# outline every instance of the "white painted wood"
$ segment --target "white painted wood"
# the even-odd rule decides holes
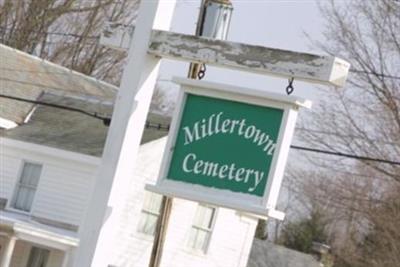
[[[162,156],[165,146],[166,138],[162,138],[143,145],[139,148],[139,153],[135,167],[135,172],[131,179],[129,186],[131,189],[123,206],[124,210],[120,219],[121,220],[116,233],[118,241],[115,244],[115,249],[112,256],[112,264],[116,266],[122,267],[130,265],[148,267],[153,238],[151,236],[143,234],[137,231],[145,194],[144,186],[146,181],[155,181],[158,174]]]
[[[26,241],[21,240],[17,240],[12,258],[11,263],[8,267],[30,267],[27,264],[29,256],[32,246],[35,246],[42,247],[44,246],[41,246],[37,244],[33,244]],[[63,256],[64,252],[59,250],[53,249],[47,248],[49,247],[44,247],[45,248],[50,250],[50,252],[48,260],[46,267],[65,267],[61,265],[62,263]]]
[[[278,95],[262,91],[201,81],[192,81],[185,79],[173,79],[181,84],[181,90],[178,103],[179,108],[176,109],[172,123],[167,145],[159,177],[156,185],[147,185],[145,188],[151,191],[173,197],[178,197],[194,201],[202,202],[246,212],[253,213],[266,217],[272,217],[281,220],[284,218],[284,213],[275,210],[281,184],[283,177],[283,173],[293,134],[297,113],[300,106],[311,107],[311,102],[294,96],[286,98]],[[268,177],[268,181],[264,195],[262,197],[213,188],[167,179],[168,171],[178,131],[187,94],[193,94],[263,106],[277,108],[283,111],[283,116],[278,137],[276,141],[277,146],[273,156]]]
[[[269,217],[280,220],[284,219],[285,215],[284,213],[271,208],[267,209],[259,205],[254,204],[255,201],[250,201],[244,197],[235,197],[234,194],[223,194],[222,196],[214,195],[217,194],[221,195],[221,190],[204,190],[203,188],[195,186],[186,186],[185,184],[173,183],[165,181],[161,184],[153,185],[147,184],[145,188],[149,191],[171,197],[180,198],[196,202],[205,203],[226,208],[244,212],[257,214],[259,218],[265,219]]]
[[[27,157],[45,158],[48,160],[55,159],[54,163],[55,162],[59,162],[60,158],[63,161],[69,161],[75,164],[80,164],[83,166],[91,165],[92,166],[98,166],[101,162],[98,157],[86,155],[79,153],[64,150],[26,142],[0,137],[0,146],[3,148],[9,148],[9,153],[17,154],[21,152],[28,153]]]
[[[186,247],[187,240],[197,203],[178,199],[174,203],[174,212],[169,229],[163,263],[165,266],[186,267],[193,263],[196,267],[205,266],[211,267],[230,266],[245,267],[253,238],[257,220],[254,219],[243,221],[243,216],[239,215],[236,211],[220,208],[210,244],[210,248],[208,254],[200,254],[192,251]],[[123,211],[116,232],[117,240],[114,251],[110,251],[108,255],[114,265],[121,267],[135,266],[140,267],[147,267],[152,243],[152,238],[138,232],[137,227],[140,218],[143,202],[145,181],[155,181],[158,175],[162,156],[166,142],[166,137],[140,146],[139,152],[134,174],[130,179],[130,190],[127,200],[123,205]],[[85,196],[92,189],[85,186],[86,173],[88,169],[92,169],[92,180],[95,175],[93,166],[90,161],[79,164],[77,160],[69,157],[67,153],[61,153],[58,159],[51,149],[49,154],[44,153],[46,147],[16,142],[13,148],[10,141],[6,149],[0,150],[0,156],[7,167],[11,165],[8,156],[4,158],[5,154],[11,154],[21,163],[21,158],[36,161],[41,160],[45,166],[50,162],[53,169],[52,174],[63,173],[71,169],[75,171],[70,175],[77,175],[80,171],[79,177],[84,180],[81,184],[77,178],[76,186],[82,186],[74,193],[69,185],[64,188],[64,180],[70,179],[69,177],[52,175],[51,184],[60,183],[60,187],[48,186],[43,182],[38,189],[46,188],[48,200],[47,205],[51,205],[60,193],[81,198],[81,192],[86,190]],[[24,267],[31,247],[30,243],[23,242],[19,239],[13,257],[14,267]],[[71,198],[64,198],[63,209],[56,210],[53,206],[48,207],[49,211],[56,216],[64,217],[64,213],[69,213]],[[51,250],[49,261],[50,266],[61,267],[63,252]],[[48,246],[55,246],[54,242],[43,237],[28,237],[29,240]],[[58,248],[67,249],[66,245]],[[35,207],[40,202],[35,201]],[[27,237],[26,233],[20,237]],[[15,180],[16,175],[10,179]],[[19,163],[16,168],[18,173]],[[45,175],[50,174],[47,170]]]
[[[162,266],[179,267],[219,267],[223,266],[236,267],[245,267],[246,265],[258,219],[251,218],[245,219],[235,211],[222,208],[218,208],[218,213],[208,250],[206,254],[193,251],[187,247],[187,242],[198,203],[175,198],[163,254]],[[144,192],[143,188],[145,183],[154,183],[158,174],[166,142],[165,138],[141,145],[137,163],[135,167],[135,173],[131,180],[132,189],[124,206],[124,211],[117,233],[118,240],[113,256],[112,264],[121,267],[133,266],[138,267],[147,267],[153,238],[137,231],[143,205]]]
[[[8,200],[9,202],[11,199],[13,190],[18,174],[22,161],[20,157],[17,157],[4,154],[4,148],[0,152],[0,164],[1,168],[0,175],[0,197]]]
[[[271,166],[270,177],[274,179],[269,179],[267,185],[266,189],[269,195],[263,200],[263,204],[269,209],[275,210],[278,199],[281,186],[284,175],[284,172],[292,140],[296,122],[298,113],[298,111],[293,109],[286,109],[284,115],[282,123],[286,127],[281,127],[279,134],[275,151],[280,151],[274,157]]]
[[[300,97],[291,95],[284,95],[266,91],[258,90],[253,89],[244,87],[229,85],[222,84],[213,82],[203,81],[176,77],[172,77],[172,81],[176,83],[183,85],[187,87],[187,91],[193,94],[209,95],[205,91],[223,92],[226,93],[225,98],[229,98],[229,95],[236,94],[248,99],[249,96],[256,98],[251,102],[257,101],[258,103],[264,101],[265,104],[265,99],[268,99],[268,104],[274,105],[274,102],[279,102],[298,106],[307,108],[311,108],[312,104],[311,100],[304,99]],[[200,87],[204,90],[197,90],[195,89]],[[263,100],[257,100],[261,98]]]
[[[32,209],[32,215],[39,217],[74,225],[79,225],[87,209],[89,200],[89,194],[92,190],[94,182],[95,170],[88,172],[82,169],[57,165],[45,164],[42,169],[42,173]]]
[[[2,256],[0,264],[0,267],[9,267],[11,262],[12,257],[17,239],[16,236],[11,236],[8,240],[3,253],[2,251]]]
[[[244,223],[248,224],[248,228],[245,234],[245,236],[246,236],[244,240],[242,249],[240,254],[239,255],[239,266],[247,266],[252,247],[256,229],[258,222],[258,218],[253,217],[244,215],[245,214],[236,213],[239,217],[241,222]]]
[[[339,58],[284,50],[240,43],[218,40],[209,38],[170,32],[153,30],[148,52],[155,56],[178,60],[203,63],[210,65],[228,68],[235,70],[251,72],[266,75],[271,75],[281,77],[293,77],[297,80],[340,87],[344,86],[348,73],[350,67],[349,63]],[[113,25],[109,26],[102,38],[102,44],[119,49],[126,50],[131,41],[129,37],[134,31],[133,27]]]
[[[68,264],[70,251],[68,250],[66,251],[65,251],[63,256],[62,257],[62,263],[60,267],[67,267]]]
[[[243,222],[234,210],[218,208],[218,216],[216,219],[208,248],[207,253],[201,253],[194,251],[187,247],[190,232],[193,222],[195,212],[198,204],[196,203],[178,199],[174,199],[174,206],[171,213],[171,218],[176,218],[170,222],[169,229],[167,234],[163,257],[165,266],[184,267],[188,266],[193,267],[213,267],[222,266],[245,267],[247,262],[240,260],[241,256],[250,252],[248,244],[253,238],[257,220],[251,219],[247,222]]]
[[[331,85],[342,87],[346,79],[350,64],[336,57],[324,56],[264,47],[212,39],[162,31],[154,31],[151,44],[148,50],[150,54],[171,59],[205,63],[209,65],[223,67],[235,70],[251,72],[266,75],[271,75],[281,77],[293,77],[298,80],[321,84]]]
[[[89,196],[88,192],[92,191],[97,165],[92,164],[97,161],[94,161],[91,156],[89,161],[83,161],[86,159],[83,155],[75,153],[76,158],[70,158],[68,152],[60,153],[52,153],[61,151],[51,149],[47,149],[43,146],[9,140],[6,142],[2,142],[2,148],[0,151],[1,168],[0,177],[0,198],[4,198],[8,200],[7,208],[11,209],[11,202],[16,184],[19,178],[19,172],[24,161],[38,163],[43,166],[31,211],[28,215],[66,224],[79,226],[88,206]],[[78,162],[79,158],[83,159],[82,162]],[[15,212],[22,213],[20,210]]]
[[[78,241],[76,239],[68,238],[68,237],[53,233],[41,231],[37,231],[34,227],[27,225],[17,224],[12,227],[15,229],[15,233],[18,239],[35,244],[64,251],[69,249],[78,245]]]
[[[133,167],[136,157],[158,72],[159,58],[152,57],[147,54],[147,50],[153,28],[169,30],[176,1],[172,0],[157,0],[155,1],[141,1],[134,35],[129,50],[128,61],[122,79],[121,86],[116,99],[115,107],[103,154],[102,163],[99,169],[90,204],[84,221],[80,230],[80,245],[72,265],[78,267],[87,266],[100,267],[107,266],[110,260],[108,256],[114,247],[115,232],[121,212],[121,208],[128,189],[129,179],[133,174]],[[106,218],[106,209],[108,213]]]

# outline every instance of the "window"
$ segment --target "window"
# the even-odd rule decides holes
[[[50,251],[46,249],[36,247],[32,247],[30,253],[28,261],[26,267],[46,267]]]
[[[34,196],[37,188],[42,167],[42,165],[25,162],[22,170],[21,175],[17,184],[13,200],[11,205],[13,208],[29,212],[31,208]]]
[[[162,198],[162,196],[154,193],[148,192],[146,192],[145,195],[144,202],[140,219],[138,227],[138,231],[142,233],[150,235],[154,235],[156,229],[158,218],[160,214],[160,210]]]
[[[211,236],[212,230],[214,224],[215,216],[216,209],[212,207],[203,205],[199,205],[196,212],[191,230],[189,236],[188,245],[191,249],[201,251],[205,253],[207,250]]]

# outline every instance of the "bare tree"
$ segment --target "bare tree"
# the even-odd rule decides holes
[[[354,0],[336,7],[334,0],[328,5],[323,5],[322,9],[328,22],[325,34],[327,41],[318,45],[328,53],[345,58],[351,62],[353,71],[349,77],[347,86],[342,90],[331,90],[326,93],[326,100],[317,107],[309,120],[304,122],[303,128],[309,129],[306,131],[302,131],[303,139],[324,149],[335,150],[351,154],[396,161],[400,158],[400,81],[398,77],[400,72],[400,4],[392,0],[370,1]],[[376,163],[372,161],[361,161],[361,163],[389,179],[400,183],[400,168],[396,165]]]
[[[324,91],[324,98],[314,110],[312,116],[304,120],[298,132],[304,142],[311,146],[323,149],[356,155],[399,162],[400,156],[400,2],[392,0],[356,0],[338,3],[331,1],[321,1],[321,9],[327,21],[325,35],[326,41],[316,44],[329,54],[342,57],[350,61],[352,68],[347,85],[344,89],[331,89]],[[399,261],[400,237],[395,230],[400,228],[400,206],[398,200],[400,196],[400,165],[368,160],[355,160],[339,157],[304,154],[308,159],[312,167],[293,175],[299,184],[298,194],[305,196],[310,202],[318,204],[330,217],[330,241],[333,245],[336,256],[336,266],[397,266]]]
[[[118,52],[99,45],[99,37],[104,25],[108,21],[125,24],[131,22],[135,17],[138,0],[96,0],[90,1],[76,0],[0,0],[0,40],[4,44],[54,62],[86,74],[117,84],[121,74],[121,66],[126,56],[125,53]]]
[[[123,66],[127,53],[101,46],[99,40],[106,22],[125,24],[131,24],[135,20],[139,0],[15,0],[0,0],[0,41],[4,44],[51,61],[90,76],[118,85],[120,81]],[[173,105],[159,85],[156,87],[151,106],[151,111],[168,115],[172,113]]]

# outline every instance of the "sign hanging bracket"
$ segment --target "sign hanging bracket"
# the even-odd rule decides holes
[[[286,91],[287,95],[291,95],[292,94],[294,90],[293,83],[294,81],[294,77],[292,77],[288,79],[288,86],[286,87]]]

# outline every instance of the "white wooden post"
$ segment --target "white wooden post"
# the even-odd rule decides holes
[[[114,247],[114,241],[117,225],[117,220],[121,212],[122,204],[127,192],[129,181],[133,176],[133,167],[136,157],[158,72],[160,59],[147,54],[151,33],[153,28],[169,30],[176,0],[153,0],[151,1],[141,1],[134,35],[130,45],[127,64],[124,71],[119,92],[116,99],[114,111],[103,154],[101,166],[99,168],[92,195],[85,218],[80,228],[80,244],[71,262],[73,267],[106,267],[109,263],[111,253]]]
[[[16,236],[11,236],[8,241],[3,253],[2,253],[1,257],[2,256],[0,264],[0,267],[9,267],[10,265],[13,253],[17,239]]]
[[[66,267],[68,266],[70,251],[69,249],[67,250],[66,251],[65,249],[63,258],[62,262],[61,267]]]

